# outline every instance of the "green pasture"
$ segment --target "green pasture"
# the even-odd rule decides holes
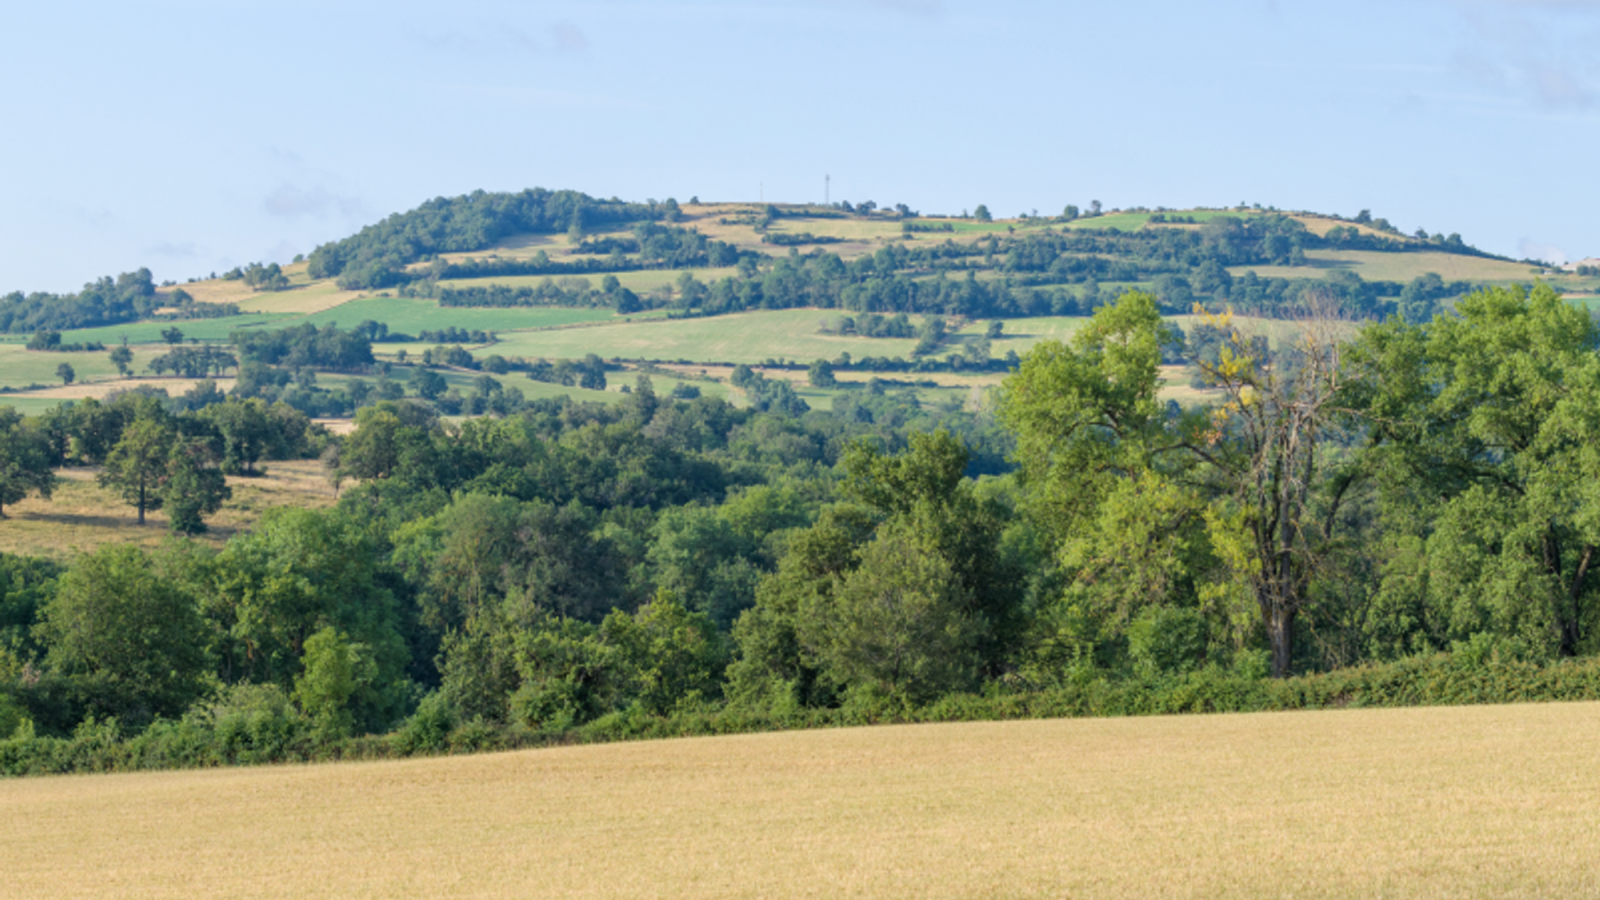
[[[239,329],[282,327],[295,317],[284,314],[246,314],[218,318],[177,321],[146,321],[63,332],[63,340],[68,343],[99,341],[110,347],[121,342],[125,336],[131,344],[154,344],[162,341],[161,331],[174,327],[183,332],[185,340],[194,339],[202,341],[226,341],[232,332]]]
[[[62,399],[31,396],[27,394],[16,394],[0,393],[0,408],[13,407],[18,413],[28,416],[35,416],[43,414],[59,406],[63,401]]]
[[[56,373],[58,367],[63,361],[73,367],[76,382],[114,379],[118,377],[117,369],[110,361],[109,350],[75,353],[29,351],[19,344],[0,344],[0,387],[24,388],[32,384],[59,386],[63,383]],[[134,355],[133,365],[134,372],[143,372],[151,359],[167,351],[166,346],[141,346],[132,348]],[[7,404],[0,398],[0,405]]]
[[[832,359],[847,351],[854,356],[908,356],[916,342],[910,339],[878,339],[818,333],[818,327],[846,313],[836,310],[806,309],[741,313],[714,317],[602,325],[584,328],[505,334],[490,352],[528,357],[580,358],[591,352],[606,358],[685,360],[700,362],[759,363],[771,357],[808,362],[818,358]]]
[[[713,268],[654,269],[580,276],[555,276],[554,280],[559,284],[570,279],[585,282],[592,288],[598,288],[607,274],[613,274],[622,286],[642,295],[663,287],[673,286],[685,271],[692,273],[697,280],[708,283],[735,276],[738,271],[733,267]],[[496,285],[512,287],[536,287],[552,276],[532,275],[528,276],[493,276],[475,279],[452,279],[439,281],[440,287],[458,289]]]
[[[348,301],[337,306],[287,324],[308,322],[321,326],[332,322],[349,329],[364,320],[384,322],[391,331],[415,335],[424,330],[440,330],[452,327],[475,330],[496,331],[550,327],[616,319],[615,313],[607,308],[525,307],[511,308],[471,307],[442,307],[433,299],[390,297],[368,297]]]

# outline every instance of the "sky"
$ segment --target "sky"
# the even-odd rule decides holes
[[[82,2],[12,4],[0,17],[7,39],[0,69],[0,290],[74,291],[92,278],[148,266],[159,280],[184,280],[256,261],[284,261],[435,196],[541,187],[630,199],[821,201],[829,175],[831,199],[906,204],[924,213],[957,213],[983,202],[998,216],[1059,214],[1065,204],[1180,208],[1248,203],[1350,215],[1366,208],[1406,231],[1455,232],[1485,251],[1559,261],[1600,255],[1600,0],[1249,0],[1077,2],[1073,0],[654,0],[386,2],[210,0]]]

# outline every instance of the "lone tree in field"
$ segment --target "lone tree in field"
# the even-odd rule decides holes
[[[125,339],[123,343],[110,351],[110,360],[117,369],[121,377],[127,377],[131,372],[131,367],[133,359],[133,354]]]
[[[985,204],[979,204],[976,208],[973,215],[974,219],[980,222],[992,222],[992,216],[988,208]]]
[[[175,434],[170,422],[153,418],[139,418],[129,424],[107,458],[104,469],[98,477],[99,484],[115,491],[126,502],[136,507],[139,525],[144,525],[147,510],[159,509],[168,472],[168,463]]]
[[[31,491],[46,499],[50,497],[55,481],[51,465],[51,450],[48,436],[27,426],[20,414],[10,407],[0,408],[0,518],[5,518],[4,505],[19,502]]]
[[[62,380],[64,385],[70,385],[75,380],[76,374],[74,368],[68,363],[63,362],[59,364],[56,370],[56,376]]]

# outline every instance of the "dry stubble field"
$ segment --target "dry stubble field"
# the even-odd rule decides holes
[[[1600,893],[1600,703],[881,727],[606,745],[412,761],[18,780],[0,784],[0,897],[111,897],[972,898],[1349,898],[1594,897]]]

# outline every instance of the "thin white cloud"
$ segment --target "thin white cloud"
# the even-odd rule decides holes
[[[477,35],[453,31],[419,35],[417,39],[432,50],[480,53],[502,53],[510,51],[543,55],[582,53],[590,49],[591,43],[586,33],[576,25],[568,21],[559,21],[551,25],[531,31],[507,24],[493,25]]]
[[[1565,265],[1569,258],[1565,251],[1556,246],[1535,242],[1526,238],[1519,240],[1518,251],[1525,259],[1542,260],[1553,265]]]
[[[321,185],[305,188],[291,184],[283,184],[271,191],[263,200],[263,207],[268,214],[279,217],[290,218],[336,214],[346,217],[358,216],[364,212],[364,205],[358,197],[334,194]]]
[[[174,258],[193,258],[199,256],[199,249],[194,242],[168,242],[159,243],[150,247],[146,248],[145,252],[150,255]]]
[[[828,6],[843,9],[886,12],[921,18],[934,18],[942,15],[947,7],[943,0],[824,0]]]
[[[551,41],[555,49],[559,52],[579,52],[589,49],[590,43],[585,33],[572,23],[563,21],[553,25],[547,30]]]
[[[1453,68],[1460,77],[1545,110],[1583,112],[1600,108],[1600,69],[1590,48],[1600,31],[1600,0],[1456,0],[1454,4],[1477,39],[1454,55]]]

